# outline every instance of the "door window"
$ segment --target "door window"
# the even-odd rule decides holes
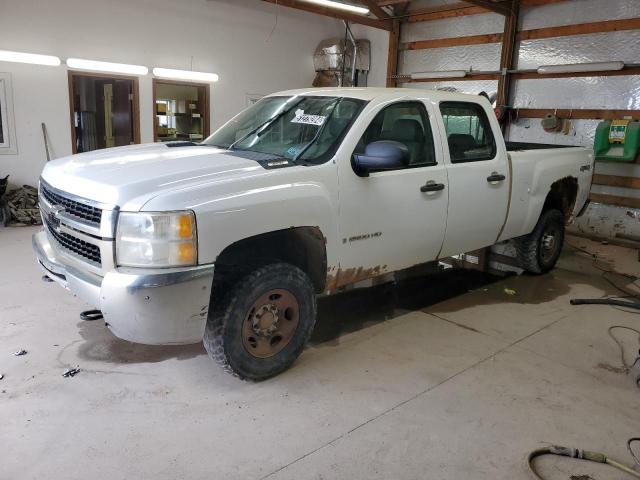
[[[424,105],[419,102],[400,102],[389,106],[380,111],[368,127],[359,141],[354,152],[358,154],[364,154],[367,145],[378,140],[393,140],[403,144],[408,148],[410,155],[405,168],[419,167],[436,164],[435,152],[433,138],[428,116]]]
[[[441,102],[440,108],[446,131],[451,159],[452,163],[461,163],[494,159],[496,152],[496,145],[488,119],[484,110],[479,104],[464,102]]]

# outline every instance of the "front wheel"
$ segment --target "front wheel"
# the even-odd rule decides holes
[[[518,238],[514,240],[517,253],[517,257],[521,267],[525,270],[531,273],[538,274],[546,273],[554,267],[561,253],[564,240],[564,215],[559,210],[553,209],[542,213],[534,229],[530,234]]]
[[[275,375],[289,368],[302,351],[314,327],[316,316],[316,301],[314,289],[308,276],[297,267],[282,262],[265,266],[255,270],[233,285],[221,301],[210,309],[210,315],[206,327],[203,342],[208,353],[225,371],[243,379],[262,380]]]

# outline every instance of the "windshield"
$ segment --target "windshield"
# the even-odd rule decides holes
[[[327,160],[333,153],[342,138],[365,104],[362,100],[340,97],[318,97],[293,96],[289,97],[266,97],[235,117],[205,140],[203,144],[234,150],[258,152],[292,160],[301,160],[308,163],[319,163]]]

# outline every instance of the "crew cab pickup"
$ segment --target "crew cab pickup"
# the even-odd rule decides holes
[[[505,241],[514,242],[521,267],[538,275],[554,267],[562,247],[565,225],[586,205],[592,177],[593,155],[587,148],[505,143],[490,103],[482,96],[413,89],[336,88],[287,91],[268,96],[230,120],[202,143],[180,142],[137,145],[78,154],[47,163],[38,189],[44,229],[33,236],[33,247],[44,273],[101,312],[108,327],[119,338],[147,344],[183,344],[203,341],[211,357],[228,372],[243,378],[261,380],[287,369],[300,354],[315,324],[317,294],[332,293],[350,284]]]

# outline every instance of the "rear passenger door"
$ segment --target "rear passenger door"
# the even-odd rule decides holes
[[[446,135],[450,162],[447,167],[449,184],[449,203],[447,225],[441,256],[458,254],[494,244],[505,220],[508,206],[510,176],[506,154],[502,145],[494,136],[493,132],[500,130],[494,115],[477,102],[441,102],[439,106]]]

